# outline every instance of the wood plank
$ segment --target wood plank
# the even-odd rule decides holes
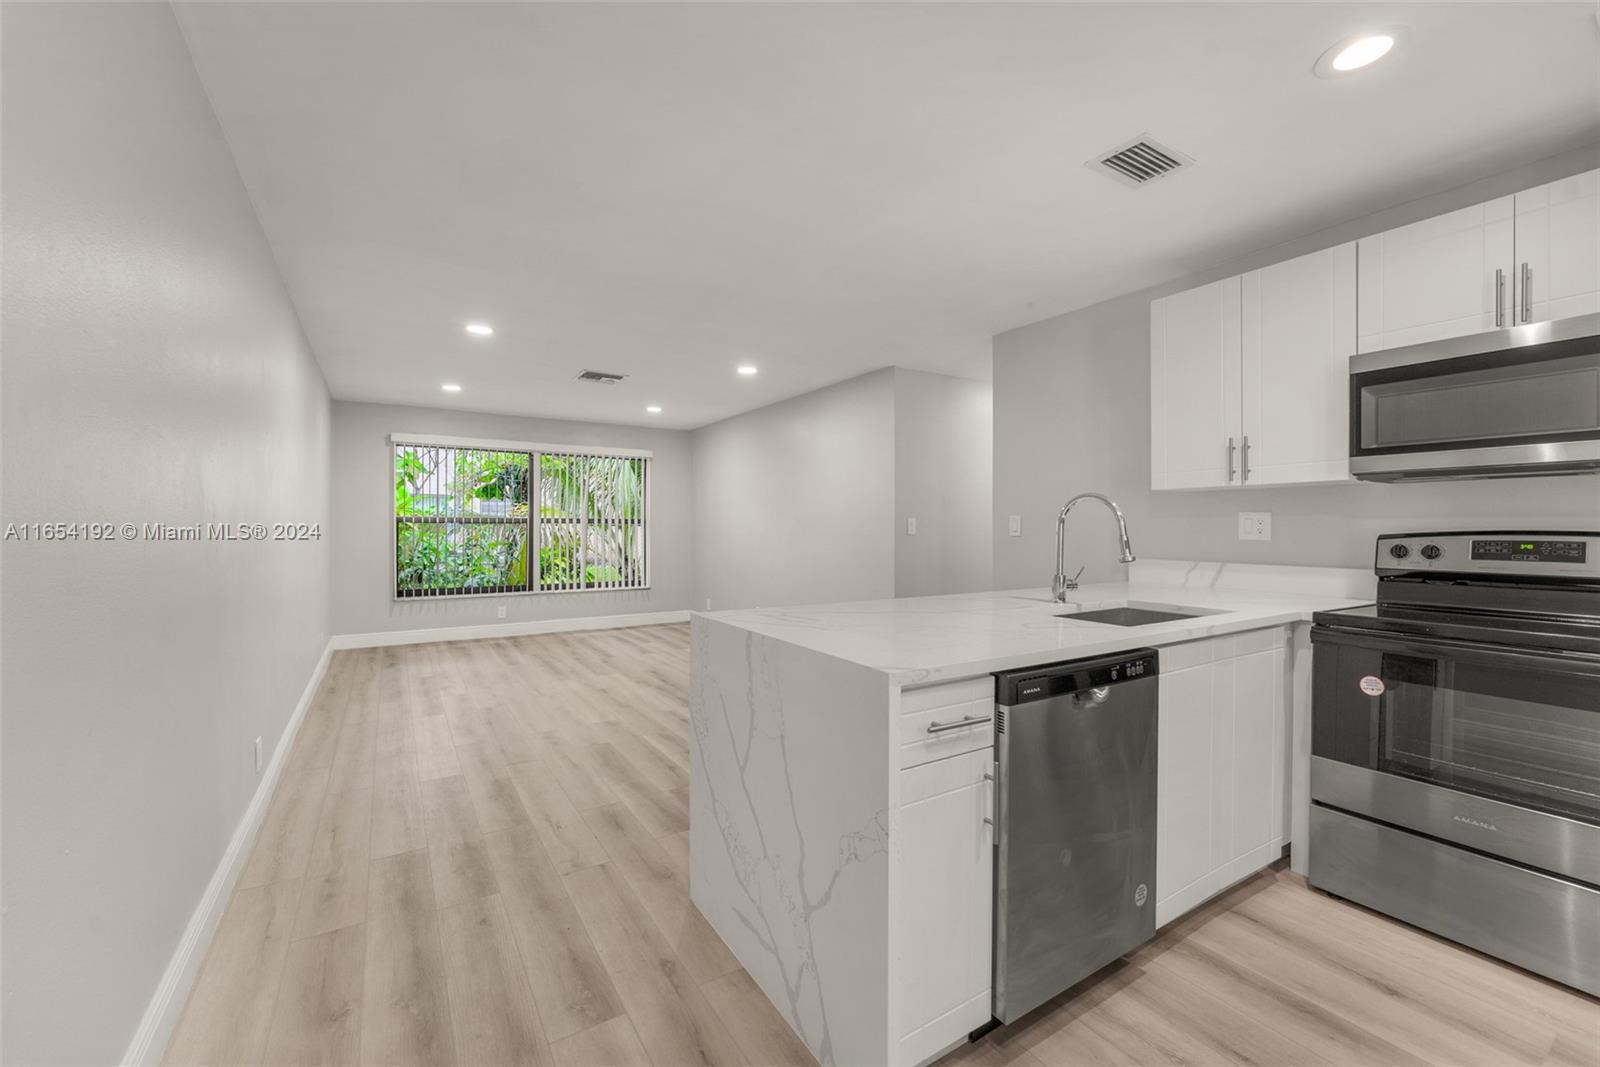
[[[465,782],[458,776],[430,780],[420,783],[428,848],[436,898],[441,907],[498,892],[495,877]]]
[[[301,878],[305,874],[314,842],[322,804],[329,778],[329,769],[324,767],[284,773],[257,836],[251,855],[238,883],[239,888],[249,888],[278,881]]]
[[[1320,999],[1308,998],[1262,974],[1224,949],[1196,942],[1193,936],[1170,945],[1152,964],[1171,971],[1180,978],[1200,985],[1247,1015],[1259,1019],[1319,1057],[1334,1063],[1363,1063],[1393,1065],[1422,1065],[1428,1060],[1396,1045],[1326,1006]]]
[[[366,925],[358,923],[294,942],[289,948],[263,1062],[286,1067],[309,1067],[323,1064],[340,1067],[359,1061]]]
[[[668,792],[657,789],[638,778],[637,773],[613,745],[603,742],[589,747],[590,766],[654,836],[688,830],[688,803]]]
[[[1279,916],[1280,920],[1304,925],[1318,936],[1336,939],[1340,945],[1379,954],[1385,962],[1399,964],[1448,985],[1469,996],[1488,1000],[1497,1008],[1508,1009],[1525,1023],[1536,1023],[1535,1033],[1551,1032],[1593,1042],[1600,1062],[1600,1008],[1590,999],[1569,988],[1535,978],[1484,955],[1464,949],[1435,936],[1346,901],[1339,901],[1288,882],[1281,882],[1239,904],[1242,911]]]
[[[426,848],[427,844],[421,798],[421,785],[414,759],[401,755],[380,761],[376,764],[373,791],[373,813],[370,852],[373,859]]]
[[[438,912],[457,1054],[462,1064],[503,1064],[536,1065],[553,1063],[499,895],[469,898]]]
[[[624,805],[610,805],[584,813],[583,818],[597,836],[609,860],[643,904],[654,925],[698,982],[708,981],[738,967],[738,961],[689,898],[688,879],[679,875],[657,842]]]
[[[606,853],[543,761],[536,759],[510,765],[507,774],[546,851],[561,874],[605,861]]]
[[[362,922],[366,915],[372,812],[371,793],[359,790],[338,795],[325,804],[313,844],[295,929],[295,938],[303,938]]]
[[[497,751],[476,746],[457,745],[457,752],[465,782],[482,831],[487,834],[515,827],[531,825],[531,821],[512,783],[505,764],[499,760]]]
[[[238,890],[224,914],[163,1060],[170,1065],[197,1065],[259,1063],[263,1055],[280,978],[289,947],[301,883],[296,879]]]
[[[740,967],[700,986],[702,991],[739,1046],[750,1063],[796,1067],[816,1067],[815,1058],[746,971]]]
[[[650,1067],[652,1062],[642,1046],[632,1024],[626,1016],[619,1016],[552,1044],[551,1049],[557,1067]]]
[[[532,993],[548,1040],[559,1040],[622,1013],[617,992],[602,966],[562,882],[531,826],[489,834],[484,838],[504,907],[523,959]]]
[[[448,720],[441,714],[420,716],[413,719],[419,778],[423,780],[459,775],[461,771]]]
[[[362,1062],[377,1067],[427,1067],[454,1063],[456,1058],[446,979],[427,852],[413,851],[373,860],[369,890],[361,1052]]]
[[[577,871],[565,877],[586,927],[590,931],[597,950],[645,1047],[659,1064],[744,1064],[745,1056],[710,1003],[654,929],[648,917],[609,863]]]
[[[1537,1064],[1549,1048],[1549,1028],[1528,1026],[1524,1015],[1499,1003],[1464,992],[1429,974],[1395,962],[1382,946],[1362,945],[1305,919],[1304,913],[1286,914],[1280,909],[1265,907],[1259,897],[1233,908],[1227,917],[1260,938],[1315,957],[1349,981],[1383,991],[1387,1003],[1403,999],[1414,1030],[1426,1034],[1438,1026],[1459,1034],[1503,1063],[1519,1062]],[[1419,1051],[1431,1057],[1433,1048],[1442,1047],[1430,1037]]]

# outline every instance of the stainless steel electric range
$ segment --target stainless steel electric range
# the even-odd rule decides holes
[[[1593,994],[1600,995],[1600,533],[1506,531],[1384,535],[1377,540],[1378,600],[1374,606],[1315,614],[1311,637],[1315,646],[1309,878],[1315,886]]]

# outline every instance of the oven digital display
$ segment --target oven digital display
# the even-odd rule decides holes
[[[1533,540],[1482,540],[1474,539],[1471,543],[1471,559],[1476,560],[1531,562],[1586,563],[1587,543],[1583,541]]]

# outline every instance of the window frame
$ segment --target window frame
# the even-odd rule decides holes
[[[388,436],[389,476],[387,481],[390,513],[387,536],[390,552],[388,579],[391,603],[438,603],[485,597],[572,595],[648,592],[653,586],[653,450],[466,437],[437,434],[392,432]],[[395,508],[394,475],[394,448],[406,446],[431,447],[522,453],[529,454],[528,589],[473,592],[422,593],[402,596],[399,588],[397,528],[402,517]],[[539,458],[548,455],[638,459],[644,461],[644,526],[643,583],[635,585],[547,589],[534,587],[541,533],[539,518]]]

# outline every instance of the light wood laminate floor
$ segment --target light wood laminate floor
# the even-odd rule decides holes
[[[687,898],[687,626],[668,626],[338,652],[309,711],[261,830],[166,1053],[171,1064],[811,1064],[811,1058]],[[948,1056],[945,1065],[1049,1067],[1083,1064],[1600,1064],[1600,1007],[1597,1002],[1308,888],[1281,870],[1260,875],[1164,931],[1155,942],[1026,1018]]]

